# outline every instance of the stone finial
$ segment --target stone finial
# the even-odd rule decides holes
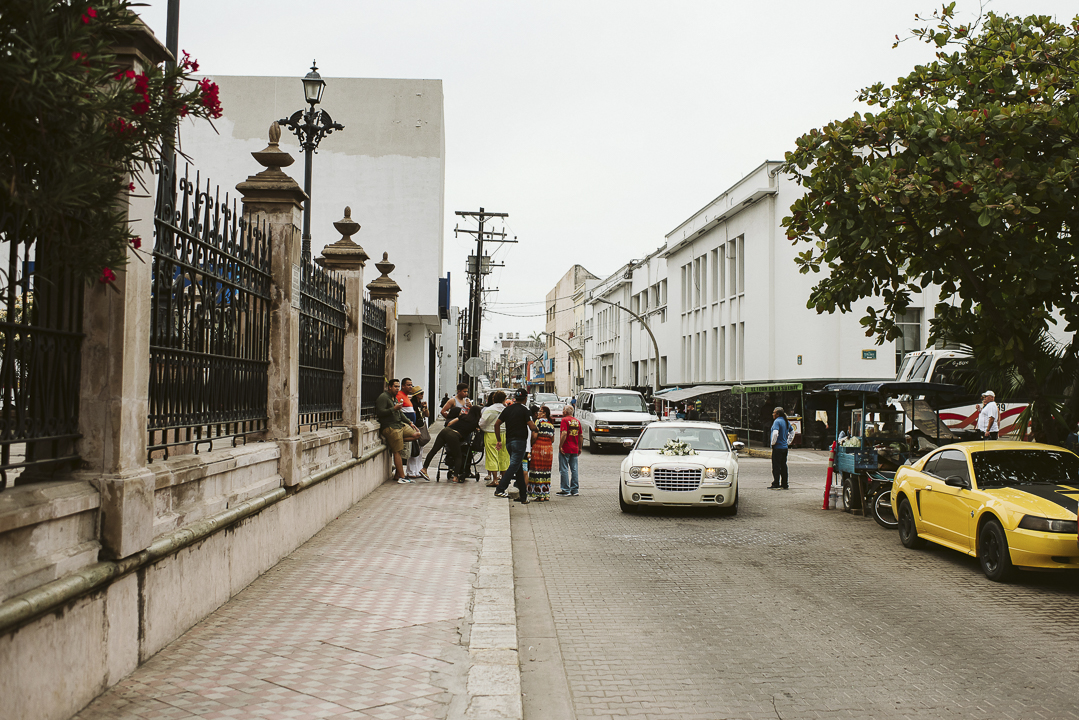
[[[362,247],[350,239],[362,226],[351,218],[351,208],[346,206],[343,219],[334,223],[335,229],[342,234],[341,239],[323,249],[322,256],[316,259],[317,263],[324,267],[336,270],[355,270],[365,266],[366,261],[369,257]]]
[[[382,261],[376,263],[376,268],[382,273],[381,276],[367,285],[369,291],[372,299],[391,299],[396,300],[400,292],[401,288],[393,279],[389,277],[389,273],[395,268],[395,264],[388,262],[388,252],[384,252]]]
[[[269,145],[261,151],[251,153],[255,160],[271,171],[283,167],[287,167],[293,164],[294,158],[288,153],[280,149],[279,145],[281,130],[278,122],[272,122],[269,129]]]
[[[353,220],[351,216],[351,210],[350,206],[346,206],[344,210],[344,217],[339,221],[333,223],[335,229],[343,235],[339,242],[345,241],[352,242],[350,237],[360,229],[360,224]]]
[[[281,132],[280,126],[275,121],[269,128],[269,144],[264,150],[250,153],[265,169],[236,186],[241,193],[245,202],[264,201],[278,202],[285,201],[301,204],[308,197],[298,183],[280,169],[293,164],[294,159],[290,154],[279,147]]]

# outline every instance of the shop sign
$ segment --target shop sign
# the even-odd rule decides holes
[[[745,385],[732,387],[731,392],[736,395],[741,394],[776,392],[786,392],[801,391],[804,386],[800,383],[781,383],[779,384]]]

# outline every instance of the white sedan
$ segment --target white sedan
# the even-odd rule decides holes
[[[736,515],[738,506],[738,471],[737,450],[742,443],[731,446],[724,428],[716,423],[678,420],[673,422],[653,422],[646,427],[621,465],[619,488],[619,504],[622,512],[631,513],[643,506],[711,507],[727,515]]]

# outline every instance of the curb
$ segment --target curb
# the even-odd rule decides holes
[[[515,600],[509,502],[487,493],[487,506],[476,581],[468,646],[470,660],[466,688],[468,703],[464,718],[480,720],[521,720],[523,714]]]

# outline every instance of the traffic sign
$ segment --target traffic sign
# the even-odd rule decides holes
[[[486,364],[482,358],[478,357],[468,358],[464,365],[465,371],[471,376],[477,376],[486,372]]]

